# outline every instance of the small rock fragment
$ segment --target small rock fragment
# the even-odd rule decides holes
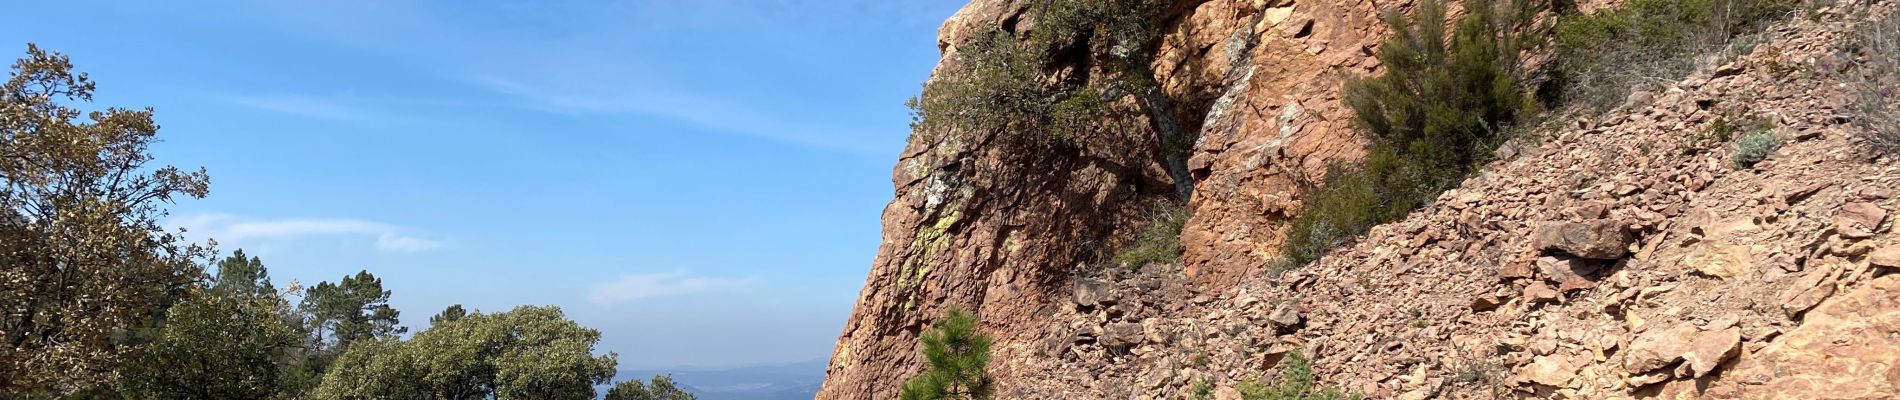
[[[1872,237],[1875,233],[1886,216],[1886,211],[1878,206],[1871,203],[1861,202],[1851,202],[1844,205],[1836,213],[1833,220],[1836,231],[1843,237],[1858,239]]]
[[[1692,345],[1699,330],[1692,325],[1684,323],[1665,330],[1654,330],[1640,335],[1632,340],[1625,363],[1626,369],[1634,374],[1651,372],[1673,364],[1692,349]]]
[[[1534,282],[1525,288],[1523,296],[1527,303],[1532,304],[1554,302],[1559,298],[1560,293],[1542,282]]]
[[[1519,376],[1519,381],[1530,382],[1560,388],[1567,387],[1568,383],[1577,377],[1577,368],[1569,361],[1569,357],[1554,355],[1552,356],[1537,356],[1533,362],[1522,371]]]
[[[1798,279],[1784,292],[1778,297],[1782,309],[1787,316],[1792,318],[1814,307],[1833,294],[1836,290],[1833,277],[1836,271],[1830,267],[1819,267],[1812,270]]]
[[[1891,268],[1900,268],[1900,244],[1888,244],[1877,249],[1868,254],[1867,259],[1869,263],[1875,266]]]
[[[1693,254],[1685,260],[1699,272],[1705,275],[1723,279],[1731,279],[1751,273],[1755,267],[1751,249],[1746,246],[1719,244],[1712,244]]]
[[[1600,269],[1598,264],[1575,258],[1559,256],[1544,256],[1538,258],[1536,262],[1537,269],[1552,281],[1562,283],[1577,280],[1585,279],[1589,276],[1594,274]]]

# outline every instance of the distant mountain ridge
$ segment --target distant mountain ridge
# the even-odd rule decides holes
[[[793,363],[735,367],[686,367],[666,369],[620,369],[616,380],[639,379],[648,379],[654,376],[670,374],[676,382],[702,400],[771,400],[810,399],[814,397],[823,381],[827,359],[819,359]]]

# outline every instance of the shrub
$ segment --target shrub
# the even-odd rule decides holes
[[[619,382],[606,393],[602,400],[696,400],[696,396],[679,387],[670,375],[656,375],[647,382],[643,382],[637,378]]]
[[[1140,267],[1153,263],[1177,261],[1183,251],[1180,241],[1181,232],[1189,216],[1184,208],[1177,206],[1170,206],[1156,212],[1133,246],[1115,255],[1114,262],[1134,267]]]
[[[1519,52],[1518,34],[1533,9],[1526,3],[1475,1],[1468,4],[1473,9],[1451,25],[1439,1],[1424,2],[1410,19],[1389,13],[1386,20],[1396,33],[1380,46],[1377,56],[1387,69],[1378,77],[1347,79],[1343,90],[1346,104],[1353,110],[1357,124],[1370,140],[1366,161],[1359,166],[1337,165],[1329,169],[1323,186],[1309,189],[1301,202],[1306,208],[1288,224],[1283,257],[1294,265],[1309,263],[1330,249],[1379,224],[1399,219],[1457,183],[1503,140],[1506,125],[1535,104],[1519,92],[1516,56]],[[1443,32],[1448,24],[1454,27],[1450,36]]]
[[[1733,38],[1758,29],[1771,19],[1794,9],[1795,0],[1631,0],[1620,8],[1587,15],[1565,14],[1557,19],[1555,61],[1553,74],[1561,102],[1591,108],[1611,108],[1625,99],[1631,88],[1645,80],[1668,79],[1685,75],[1696,67],[1694,56],[1720,49]],[[1752,50],[1753,42],[1745,42],[1734,48],[1740,53]]]
[[[1213,382],[1209,379],[1203,379],[1196,382],[1192,389],[1190,396],[1190,400],[1213,400],[1215,395],[1215,388]]]
[[[1180,127],[1173,101],[1160,88],[1149,65],[1158,46],[1159,26],[1168,2],[1160,0],[1050,0],[1033,2],[1027,19],[1032,26],[1022,37],[1001,28],[957,44],[953,67],[927,83],[923,94],[906,102],[913,109],[913,131],[929,135],[995,133],[1003,140],[990,145],[1017,159],[995,164],[1007,167],[1032,165],[1035,157],[1056,150],[1074,150],[1125,142],[1147,143],[1144,134],[1154,134],[1155,151],[1183,201],[1191,194],[1193,179],[1185,164],[1195,133]],[[1147,130],[1131,126],[1143,120],[1132,115],[1146,116]]]
[[[907,381],[900,392],[901,400],[973,400],[990,398],[994,391],[993,382],[984,370],[990,358],[991,338],[976,332],[977,322],[975,317],[959,308],[951,308],[942,318],[934,323],[932,329],[922,336],[923,351],[926,359],[926,370]]]
[[[1754,166],[1780,147],[1779,140],[1770,129],[1762,129],[1743,134],[1731,146],[1731,161],[1736,169],[1746,169]]]
[[[1852,62],[1845,79],[1851,99],[1849,111],[1856,126],[1862,130],[1875,150],[1889,153],[1900,152],[1900,103],[1894,99],[1900,98],[1900,16],[1890,11],[1887,15],[1880,16],[1855,28],[1853,38],[1843,47],[1842,58]]]
[[[1741,124],[1725,117],[1718,117],[1699,134],[1694,138],[1698,142],[1712,141],[1718,143],[1727,143],[1734,139],[1735,133],[1742,129]]]
[[[1280,362],[1281,370],[1276,380],[1271,385],[1264,381],[1242,382],[1237,388],[1243,400],[1333,400],[1362,399],[1362,396],[1348,394],[1337,389],[1316,387],[1316,380],[1309,361],[1301,353],[1293,352]]]
[[[1055,103],[1039,84],[1040,61],[1034,54],[1020,48],[1011,34],[996,29],[988,33],[973,35],[973,39],[956,47],[956,72],[940,75],[926,85],[924,94],[909,100],[907,104],[912,110],[912,128],[914,132],[937,134],[961,131],[1004,130],[1034,134],[1042,133],[1039,116],[1047,115]],[[1048,137],[1035,137],[1034,143]]]

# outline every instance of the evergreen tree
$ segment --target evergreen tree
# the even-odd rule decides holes
[[[218,262],[216,275],[213,280],[212,290],[229,295],[235,295],[240,297],[277,296],[276,291],[269,279],[267,270],[256,256],[247,257],[243,249],[237,249],[231,255]]]
[[[345,351],[351,343],[361,340],[393,337],[405,333],[407,329],[399,326],[399,312],[387,304],[392,292],[383,289],[381,280],[364,270],[353,276],[346,276],[338,283],[322,282],[307,290],[301,307],[310,317],[309,323],[314,333],[316,341],[328,348],[338,351]]]
[[[993,382],[984,370],[990,358],[991,338],[977,332],[977,318],[959,308],[951,308],[922,338],[927,365],[925,371],[905,383],[900,395],[901,400],[985,399],[990,398],[994,390]]]
[[[430,317],[430,325],[435,326],[451,322],[458,320],[467,315],[466,309],[461,304],[456,304],[448,307],[438,314],[434,316]]]

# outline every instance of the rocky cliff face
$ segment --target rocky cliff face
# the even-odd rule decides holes
[[[984,144],[993,139],[955,140],[953,135],[913,135],[894,172],[895,199],[884,212],[884,239],[869,278],[836,349],[821,398],[892,398],[902,380],[920,370],[915,336],[948,305],[964,306],[981,314],[986,329],[999,337],[997,360],[1031,357],[1027,344],[1040,341],[1047,318],[1067,303],[1068,286],[1079,271],[1099,262],[1111,238],[1128,236],[1117,229],[1142,219],[1152,201],[1166,196],[1143,188],[1164,187],[1168,178],[1151,155],[1157,142],[1135,151],[1104,151],[1051,161],[1022,176],[985,176],[976,165],[1005,159]],[[1299,5],[1283,0],[1181,0],[1166,15],[1166,35],[1153,67],[1166,93],[1179,105],[1181,123],[1202,132],[1190,162],[1202,183],[1196,192],[1198,212],[1187,231],[1189,265],[1210,281],[1228,284],[1262,264],[1278,239],[1272,224],[1294,205],[1291,193],[1298,178],[1322,171],[1325,160],[1352,156],[1359,147],[1343,125],[1345,114],[1335,97],[1338,67],[1360,72],[1371,66],[1368,48],[1378,35],[1375,5],[1353,1],[1316,1]],[[940,46],[946,54],[938,72],[955,61],[956,49],[972,32],[1018,25],[1032,1],[976,0],[965,6],[940,28]],[[995,371],[1006,389],[1019,387],[1028,372],[998,364]]]
[[[1506,145],[1486,171],[1403,221],[1389,224],[1311,265],[1281,274],[1262,273],[1280,245],[1277,224],[1299,209],[1299,187],[1317,178],[1329,162],[1355,160],[1361,147],[1337,98],[1340,74],[1376,70],[1370,50],[1384,33],[1376,11],[1409,3],[1318,0],[1180,0],[1166,16],[1168,29],[1154,67],[1168,95],[1182,104],[1180,120],[1201,132],[1190,162],[1197,183],[1179,265],[1137,269],[1100,268],[1101,256],[1165,191],[1168,176],[1145,151],[1103,150],[1049,160],[1020,176],[985,175],[975,165],[1005,159],[982,138],[928,141],[915,134],[894,171],[897,197],[884,213],[884,243],[833,357],[820,399],[886,399],[922,367],[916,337],[948,305],[973,309],[998,342],[991,368],[1004,398],[1184,398],[1198,381],[1214,383],[1219,398],[1234,398],[1234,383],[1259,377],[1292,350],[1310,356],[1322,380],[1375,398],[1622,397],[1649,395],[1730,398],[1891,398],[1900,395],[1900,364],[1891,348],[1900,347],[1900,237],[1892,232],[1900,165],[1863,151],[1862,138],[1845,121],[1834,50],[1856,15],[1828,7],[1774,26],[1752,53],[1712,62],[1708,68],[1657,90],[1639,92],[1604,116],[1567,120]],[[1768,161],[1741,171],[1728,165],[1729,148],[1695,135],[1724,117],[1770,120],[1784,144]],[[949,62],[967,32],[996,26],[1017,29],[1027,5],[1007,0],[975,0],[944,24],[940,41]]]

